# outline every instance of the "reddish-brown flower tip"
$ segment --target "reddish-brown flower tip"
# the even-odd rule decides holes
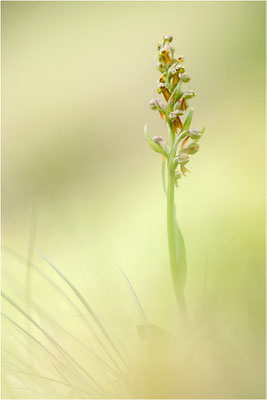
[[[158,91],[159,95],[161,93],[163,93],[165,100],[168,101],[171,96],[170,92],[169,91],[166,87],[164,83],[160,83],[158,86]]]

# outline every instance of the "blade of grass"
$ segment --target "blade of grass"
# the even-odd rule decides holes
[[[66,383],[61,381],[48,377],[37,374],[32,373],[28,372],[26,372],[19,370],[13,370],[5,368],[2,368],[5,370],[10,372],[17,373],[24,375],[26,375],[39,378],[45,380],[46,380],[63,385],[68,386],[70,386]]]
[[[9,358],[11,357],[13,359],[19,364],[25,368],[29,370],[31,369],[29,365],[26,363],[20,358],[19,358],[17,354],[13,354],[10,350],[10,349],[5,348],[2,343],[1,350],[2,355],[7,354]],[[9,360],[9,363],[13,363],[11,364],[15,365],[15,362]],[[3,362],[2,363],[3,365]]]
[[[149,323],[144,311],[144,310],[138,297],[129,279],[126,274],[121,267],[118,267],[120,271],[124,277],[132,294],[137,305],[137,307],[144,321],[146,326],[149,327]]]
[[[32,272],[31,263],[32,265],[33,252],[32,247],[36,246],[35,245],[36,233],[37,222],[38,210],[38,204],[37,197],[33,200],[32,211],[30,226],[29,237],[29,242],[32,245],[28,247],[27,261],[27,265],[25,283],[25,299],[27,307],[27,311],[31,316],[31,307],[32,285]],[[28,323],[28,331],[31,332],[31,324],[29,320]],[[29,352],[29,357],[31,357],[33,353]]]
[[[69,367],[67,367],[45,346],[29,332],[22,327],[22,326],[17,323],[12,319],[2,312],[1,311],[1,315],[12,324],[15,326],[31,339],[33,341],[39,345],[46,353],[64,368],[68,369],[72,374],[72,371],[67,368]],[[25,365],[27,365],[26,363]]]
[[[103,324],[102,323],[97,316],[97,315],[92,308],[78,290],[64,275],[50,260],[41,253],[38,249],[34,248],[34,251],[50,265],[54,270],[65,282],[72,290],[90,315],[107,341],[119,358],[126,368],[130,371],[128,364],[127,364],[112,340]]]
[[[94,357],[97,361],[97,363],[107,369],[117,377],[121,377],[120,376],[119,372],[114,369],[100,357],[91,349],[83,343],[77,338],[61,325],[51,318],[49,314],[48,314],[39,306],[38,305],[38,310],[39,314],[42,313],[45,317],[46,318],[50,320],[50,322],[63,332],[82,347],[90,354],[94,356]]]
[[[103,394],[103,390],[97,381],[79,364],[67,351],[63,349],[63,347],[58,344],[54,338],[50,335],[30,316],[18,305],[4,293],[2,291],[1,296],[23,315],[23,316],[31,321],[33,325],[37,327],[57,349],[73,362],[93,383],[95,386],[90,385],[92,389],[96,392],[100,394]]]
[[[90,325],[88,321],[75,304],[69,297],[68,295],[64,293],[62,289],[55,283],[38,267],[32,263],[31,262],[31,266],[33,270],[34,270],[53,287],[54,287],[56,291],[58,291],[81,317],[82,319],[88,327],[90,331],[90,332],[94,337],[100,346],[104,351],[117,369],[119,373],[124,380],[126,379],[122,373],[121,369],[116,361],[97,334],[95,332],[91,325]],[[18,259],[24,263],[26,259],[18,253],[11,249],[3,245],[3,249],[11,254]]]
[[[30,225],[29,240],[30,246],[28,246],[27,261],[27,266],[25,284],[25,297],[28,307],[28,312],[30,315],[31,307],[31,292],[32,278],[31,269],[33,254],[33,250],[32,250],[35,245],[36,229],[37,223],[38,207],[37,198],[33,201],[32,210],[31,221]]]

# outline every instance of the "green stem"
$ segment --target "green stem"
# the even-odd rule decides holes
[[[165,157],[163,157],[162,164],[162,181],[163,189],[165,193],[166,194],[167,194],[166,181],[166,162]]]
[[[171,271],[173,284],[177,303],[179,309],[182,315],[186,315],[186,307],[184,294],[184,290],[186,274],[186,257],[184,241],[182,234],[179,228],[176,220],[174,200],[175,178],[175,171],[173,167],[173,155],[169,158],[168,167],[168,176],[167,199],[167,222],[168,238],[169,254]]]

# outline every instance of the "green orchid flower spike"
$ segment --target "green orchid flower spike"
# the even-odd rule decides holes
[[[145,126],[145,135],[149,145],[156,152],[162,154],[162,173],[163,185],[167,198],[167,222],[169,253],[171,271],[174,289],[177,303],[182,315],[186,316],[186,305],[184,291],[185,287],[187,266],[186,261],[186,254],[183,236],[176,220],[174,200],[174,192],[175,186],[178,187],[178,181],[190,171],[187,168],[190,159],[199,149],[198,141],[202,136],[204,132],[204,127],[202,130],[192,129],[191,126],[193,114],[193,108],[189,108],[189,101],[195,96],[195,92],[191,89],[183,90],[183,85],[190,81],[190,77],[185,73],[186,69],[183,64],[184,60],[184,56],[174,57],[174,48],[170,45],[173,39],[171,35],[166,35],[158,45],[158,68],[160,75],[157,86],[158,93],[164,97],[161,99],[154,99],[150,101],[150,106],[152,110],[158,111],[161,117],[166,123],[169,135],[169,141],[166,143],[163,138],[158,136],[151,138],[147,132],[147,126]]]

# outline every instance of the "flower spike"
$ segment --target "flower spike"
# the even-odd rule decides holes
[[[163,100],[155,99],[150,101],[150,106],[152,110],[157,110],[166,123],[168,128],[169,135],[168,142],[165,142],[163,138],[159,136],[151,138],[148,134],[145,126],[145,135],[149,145],[156,152],[161,154],[162,160],[162,173],[163,187],[167,197],[167,221],[169,252],[171,273],[177,304],[182,316],[186,316],[186,306],[184,292],[187,266],[184,240],[181,232],[176,222],[174,200],[174,188],[178,186],[178,181],[190,171],[186,166],[190,161],[192,156],[198,152],[199,148],[198,140],[203,136],[204,128],[200,131],[191,127],[193,115],[193,108],[190,108],[188,112],[189,103],[195,95],[194,90],[182,88],[190,79],[189,75],[185,73],[184,56],[174,57],[174,49],[170,44],[173,40],[172,35],[166,35],[158,44],[158,62],[157,67],[160,73],[157,86],[158,93],[163,95]],[[165,174],[168,170],[168,179],[166,179]]]

